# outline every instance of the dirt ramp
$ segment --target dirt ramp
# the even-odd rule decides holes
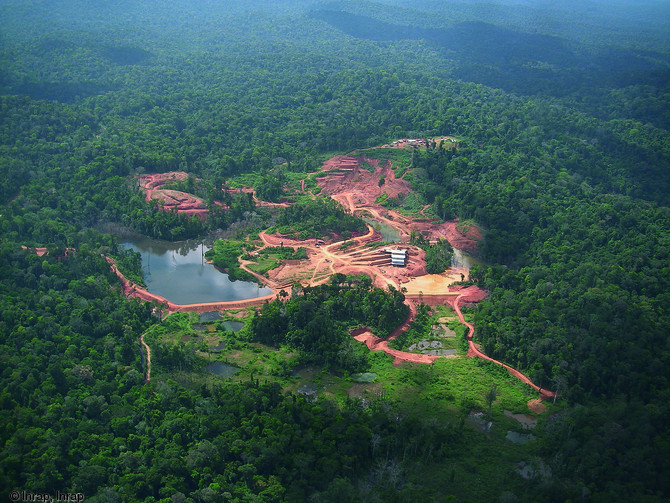
[[[469,303],[475,303],[479,302],[487,297],[488,293],[477,286],[473,285],[465,287],[457,285],[455,286],[450,286],[449,289],[450,292],[457,292],[460,297],[460,301],[461,305]]]
[[[390,161],[381,161],[363,156],[358,157],[348,156],[336,156],[323,163],[317,182],[323,193],[338,201],[350,213],[363,214],[367,213],[375,219],[383,222],[397,230],[402,240],[408,240],[411,231],[419,232],[433,242],[444,238],[455,248],[474,254],[477,250],[478,243],[482,238],[482,234],[475,225],[461,225],[458,220],[445,222],[434,220],[414,221],[396,211],[382,207],[377,201],[381,198],[405,197],[413,191],[408,181],[396,177]]]

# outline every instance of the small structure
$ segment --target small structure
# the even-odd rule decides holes
[[[390,253],[391,257],[391,265],[395,266],[404,267],[406,266],[407,258],[407,250],[387,250],[387,253]]]

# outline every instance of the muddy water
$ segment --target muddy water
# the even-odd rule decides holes
[[[449,286],[462,280],[461,272],[466,280],[469,276],[470,268],[475,265],[480,264],[481,262],[465,252],[455,249],[453,251],[451,267],[445,272],[438,274],[429,274],[422,276],[411,278],[408,283],[402,285],[407,289],[407,293],[411,295],[426,294],[445,294],[449,292]]]
[[[171,243],[142,237],[120,243],[124,247],[141,253],[144,278],[148,291],[177,304],[188,304],[233,301],[259,297],[272,293],[271,289],[259,286],[253,282],[239,281],[230,281],[227,274],[223,273],[204,261],[204,254],[209,248],[203,244],[193,242]]]
[[[464,269],[468,271],[475,265],[481,265],[481,262],[462,250],[454,249],[452,257],[452,268]]]
[[[382,241],[398,242],[401,240],[398,231],[386,223],[377,221],[369,218],[363,218],[363,220],[372,226],[382,237]]]

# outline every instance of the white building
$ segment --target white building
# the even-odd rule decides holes
[[[391,255],[391,265],[396,266],[405,267],[407,260],[407,250],[388,250]]]

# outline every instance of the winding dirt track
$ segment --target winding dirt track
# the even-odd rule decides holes
[[[494,359],[486,355],[480,350],[480,346],[473,341],[474,329],[473,323],[466,322],[460,309],[460,303],[464,297],[460,294],[455,300],[453,304],[454,310],[458,317],[460,322],[468,328],[467,338],[469,347],[468,356],[481,358],[492,362],[505,368],[514,376],[523,382],[527,384],[539,392],[542,399],[554,398],[556,394],[548,390],[541,388],[532,382],[526,375],[514,368],[504,363]]]
[[[151,362],[151,350],[149,346],[144,339],[144,334],[141,334],[140,341],[146,353],[146,361],[145,378],[145,382],[150,382]]]
[[[410,309],[406,320],[400,325],[385,339],[378,338],[366,326],[353,331],[351,335],[358,341],[365,343],[368,348],[373,351],[382,351],[394,357],[394,364],[399,364],[403,362],[407,362],[431,364],[438,358],[443,358],[448,356],[427,355],[405,352],[398,350],[389,347],[388,343],[407,330],[416,316],[417,310],[415,302],[407,302]]]
[[[427,355],[404,352],[389,347],[388,343],[409,328],[417,313],[416,306],[419,301],[419,298],[407,296],[407,301],[410,311],[406,320],[385,339],[378,338],[365,326],[351,333],[357,341],[365,343],[370,350],[377,351],[383,351],[394,357],[394,365],[405,361],[417,363],[432,364],[437,358],[454,358],[458,355]],[[468,357],[477,357],[492,362],[505,368],[514,376],[539,392],[542,400],[554,398],[555,393],[541,388],[535,384],[524,374],[511,366],[487,356],[481,351],[480,346],[473,341],[474,329],[473,324],[465,320],[460,308],[461,302],[473,302],[472,290],[466,293],[458,291],[449,293],[438,298],[426,299],[432,305],[448,303],[452,306],[461,324],[465,325],[468,329],[467,339],[469,348]]]
[[[389,161],[381,166],[378,160],[337,155],[323,164],[318,182],[324,193],[337,200],[350,214],[365,213],[397,230],[402,240],[407,241],[412,230],[428,236],[430,240],[447,239],[454,248],[473,252],[481,235],[475,228],[465,232],[459,230],[455,221],[440,223],[431,221],[417,222],[400,213],[381,206],[375,202],[384,193],[388,196],[410,193],[409,184],[404,180],[396,178]],[[487,294],[476,286],[463,289],[449,287],[450,291],[428,292],[424,295],[406,295],[406,302],[410,309],[407,319],[385,339],[377,338],[366,326],[351,333],[355,339],[366,344],[370,350],[383,351],[394,357],[394,363],[409,362],[431,364],[438,358],[453,358],[457,355],[427,355],[399,351],[389,347],[388,342],[407,330],[417,313],[417,304],[423,302],[434,305],[447,303],[451,305],[460,322],[468,328],[468,356],[482,358],[504,367],[513,375],[539,392],[541,399],[553,398],[555,394],[536,385],[524,374],[510,366],[485,355],[473,340],[474,326],[464,319],[460,306],[464,302],[479,302]],[[309,262],[315,269],[306,275],[304,266],[294,268],[293,272],[302,272],[302,280],[311,285],[326,282],[331,275],[337,272],[345,274],[365,274],[371,277],[375,286],[384,288],[391,284],[397,289],[412,276],[425,275],[425,267],[415,267],[399,272],[394,267],[390,272],[376,265],[356,263],[355,254],[339,248],[341,241],[319,246],[316,241],[301,241],[261,232],[259,236],[263,244],[261,249],[271,246],[304,247],[308,252]],[[182,311],[206,312],[262,305],[276,298],[280,289],[289,289],[295,281],[287,281],[292,275],[286,274],[283,281],[278,277],[273,279],[262,276],[249,269],[249,262],[239,258],[240,267],[251,274],[259,281],[275,290],[271,295],[242,301],[177,305],[129,282],[119,271],[112,259],[107,258],[110,266],[121,280],[125,295],[165,304],[169,312]],[[356,247],[382,239],[369,224],[368,233],[350,239]],[[150,349],[142,336],[141,341],[147,352],[146,381],[150,379]],[[359,164],[363,161],[374,167],[374,172],[359,169]],[[425,256],[419,251],[414,251],[415,261],[423,262]],[[286,206],[286,203],[265,203],[258,201],[252,191],[256,203],[263,205]],[[423,217],[428,206],[424,206],[420,212]],[[383,185],[378,184],[382,176],[386,179]],[[300,190],[305,191],[303,179]],[[405,242],[403,248],[412,249]]]

